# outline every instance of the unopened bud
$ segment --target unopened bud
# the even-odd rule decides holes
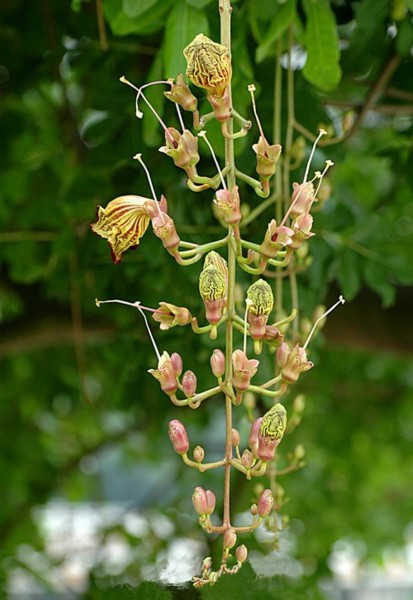
[[[274,500],[272,492],[270,489],[265,489],[261,494],[258,501],[257,508],[257,512],[259,516],[263,518],[267,516],[271,511],[273,506]]]
[[[206,312],[206,319],[212,324],[218,323],[222,316],[224,307],[226,302],[227,286],[227,282],[220,269],[212,264],[203,267],[203,269],[199,278],[199,290],[205,306]]]
[[[235,553],[237,561],[240,563],[243,563],[247,559],[248,551],[246,546],[245,545],[242,545],[238,546]]]
[[[194,396],[196,390],[197,384],[197,378],[194,372],[188,369],[184,374],[182,380],[182,385],[184,394],[188,397]]]
[[[220,349],[215,349],[210,359],[211,369],[215,377],[219,378],[223,376],[225,371],[225,356]]]
[[[192,496],[192,500],[194,507],[196,511],[199,515],[210,515],[214,511],[216,499],[214,494],[209,490],[205,491],[201,486],[196,487]]]
[[[248,288],[247,295],[249,302],[248,312],[258,316],[264,314],[269,315],[272,310],[274,302],[273,294],[270,286],[264,279],[260,279]]]
[[[173,369],[176,376],[177,378],[181,375],[183,368],[183,362],[182,358],[178,353],[174,352],[171,356],[171,360]]]
[[[194,448],[193,453],[194,460],[198,463],[200,463],[203,461],[205,454],[204,448],[198,445]]]
[[[245,449],[242,454],[241,459],[242,464],[246,469],[250,469],[251,468],[254,461],[254,457],[251,451],[247,449]]]
[[[305,449],[303,445],[304,444],[298,444],[295,449],[294,452],[294,456],[296,460],[302,460],[305,456]]]
[[[239,446],[240,442],[240,434],[238,430],[234,428],[232,428],[232,433],[231,431],[232,439],[232,446],[235,447]]]
[[[263,417],[259,417],[261,418],[256,419],[252,425],[251,428],[249,440],[249,445],[254,456],[258,456],[257,452],[258,450],[258,438]]]
[[[225,549],[230,549],[236,544],[237,538],[234,528],[230,528],[225,531],[224,538],[224,542],[223,544]]]
[[[168,434],[171,441],[176,452],[181,455],[186,453],[189,448],[189,442],[187,433],[184,425],[178,420],[173,420],[169,422],[168,430]]]

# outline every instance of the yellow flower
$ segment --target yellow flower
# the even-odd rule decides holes
[[[120,262],[122,258],[122,254],[131,247],[136,247],[147,229],[150,219],[144,204],[152,201],[143,197],[131,195],[127,195],[116,198],[109,202],[105,209],[99,205],[97,216],[97,222],[91,225],[92,231],[108,241],[110,246],[113,260],[115,264]]]
[[[231,78],[231,63],[229,50],[224,46],[213,41],[203,34],[199,34],[194,39],[183,51],[185,57],[187,61],[187,77],[196,85],[207,90],[207,94],[215,96],[222,97],[227,86]]]

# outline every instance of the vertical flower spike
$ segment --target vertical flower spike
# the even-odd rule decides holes
[[[253,340],[262,340],[266,334],[266,327],[268,319],[273,307],[274,299],[270,285],[264,279],[260,279],[249,287],[247,292],[248,306],[248,314],[247,318],[249,325],[249,333]]]
[[[97,222],[90,226],[92,231],[101,237],[108,240],[110,247],[113,260],[115,264],[119,263],[122,259],[123,253],[127,250],[138,246],[141,238],[146,231],[150,220],[145,205],[150,199],[139,196],[127,195],[116,198],[109,202],[105,209],[99,205],[97,215]]]
[[[205,306],[206,312],[206,318],[210,324],[217,324],[223,316],[223,310],[226,304],[227,290],[227,276],[223,274],[225,260],[218,254],[214,252],[208,253],[205,259],[204,266],[199,278],[199,290]]]

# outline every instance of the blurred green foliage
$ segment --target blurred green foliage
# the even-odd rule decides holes
[[[138,84],[157,78],[174,77],[185,68],[181,50],[199,31],[219,40],[217,2],[210,0],[102,0],[109,50],[102,50],[94,1],[67,2],[3,0],[0,18],[0,140],[1,151],[0,200],[0,463],[2,498],[0,506],[0,589],[7,590],[12,572],[27,573],[37,585],[53,588],[42,569],[22,555],[22,548],[31,547],[56,569],[63,560],[45,552],[45,538],[34,509],[60,497],[71,502],[120,500],[149,518],[157,508],[173,525],[173,536],[203,540],[189,502],[194,485],[219,485],[219,474],[209,474],[201,481],[181,465],[170,448],[165,429],[170,418],[184,419],[194,444],[201,442],[209,453],[220,456],[220,407],[213,399],[199,410],[178,414],[146,372],[156,361],[139,315],[120,306],[95,308],[94,298],[122,298],[155,307],[162,300],[185,305],[195,314],[202,314],[196,285],[200,266],[180,269],[148,230],[137,252],[128,252],[120,266],[111,264],[108,246],[89,231],[97,206],[125,193],[149,195],[146,177],[132,156],[141,151],[153,175],[157,194],[165,193],[182,237],[202,242],[220,234],[220,227],[211,212],[211,193],[190,194],[183,177],[157,149],[162,142],[162,131],[147,111],[141,124],[134,119],[133,92],[117,81],[122,74]],[[316,236],[311,242],[312,265],[299,277],[300,307],[306,316],[338,285],[348,301],[363,302],[363,291],[372,290],[385,308],[393,304],[401,287],[413,284],[412,57],[412,3],[368,0],[353,3],[237,0],[233,2],[234,96],[238,112],[252,117],[247,84],[256,82],[260,117],[269,138],[273,121],[274,57],[279,39],[285,51],[287,27],[293,27],[298,45],[308,53],[306,67],[295,70],[295,107],[297,120],[312,133],[322,124],[343,133],[343,119],[363,117],[348,141],[318,150],[316,169],[329,157],[336,163],[331,175],[332,196],[315,215]],[[299,389],[307,395],[307,407],[302,425],[285,442],[285,454],[303,442],[308,466],[282,480],[289,499],[287,509],[304,580],[273,579],[271,596],[267,580],[255,582],[254,593],[279,598],[319,598],[317,580],[328,572],[327,559],[337,538],[364,542],[363,558],[380,560],[385,546],[401,546],[413,509],[411,496],[413,419],[411,356],[384,353],[371,331],[373,351],[354,350],[351,321],[343,347],[315,347],[316,368],[301,378]],[[90,571],[90,597],[127,580],[139,584],[171,541],[151,528],[142,535],[128,533],[119,523],[100,530],[99,544],[115,534],[126,538],[138,557],[122,571],[110,573],[98,562]],[[200,389],[209,384],[209,355],[217,343],[195,337],[189,330],[155,331],[161,350],[182,352],[185,367],[197,372]],[[243,574],[222,580],[215,589],[202,591],[203,598],[243,594],[254,575],[246,565]],[[254,128],[251,137],[237,144],[238,167],[253,176],[255,159],[250,146],[258,135]],[[147,92],[168,124],[176,125],[176,113],[157,88]],[[260,242],[274,208],[270,207],[245,231],[251,241]],[[167,598],[173,593],[145,582],[138,597]],[[252,488],[240,482],[237,510],[244,511],[253,498]],[[246,214],[259,203],[248,188],[240,190]],[[214,174],[214,165],[206,153],[202,156],[202,174]],[[389,67],[394,68],[384,88],[378,85]],[[216,132],[207,130],[222,157]],[[204,97],[197,91],[202,112],[207,110]],[[408,328],[410,310],[399,315]],[[283,133],[286,125],[286,107],[283,93]],[[247,431],[245,415],[238,424],[241,431]],[[341,56],[333,49],[340,38]],[[302,167],[292,174],[300,181]],[[371,310],[381,311],[376,300]]]

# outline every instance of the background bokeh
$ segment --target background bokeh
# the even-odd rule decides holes
[[[183,238],[208,242],[222,231],[211,210],[211,193],[192,194],[186,187],[184,177],[157,148],[162,144],[162,130],[148,111],[141,122],[134,118],[134,92],[118,81],[121,74],[138,83],[175,76],[185,69],[181,50],[199,31],[219,40],[219,21],[216,0],[115,0],[62,2],[3,0],[0,10],[0,563],[0,590],[8,598],[80,597],[197,598],[199,593],[184,586],[206,552],[217,553],[199,529],[190,498],[196,484],[221,490],[221,473],[207,473],[202,480],[180,463],[166,436],[168,420],[183,419],[194,444],[202,444],[211,458],[222,455],[223,408],[216,398],[197,411],[181,412],[169,403],[148,371],[157,361],[139,314],[120,305],[95,306],[94,298],[121,298],[155,307],[160,300],[188,306],[193,314],[202,314],[197,287],[199,264],[182,270],[165,252],[149,229],[137,251],[127,253],[120,265],[112,264],[107,244],[89,231],[98,206],[122,194],[150,195],[144,172],[132,157],[141,151],[159,192],[165,195]],[[342,292],[348,303],[333,315],[310,349],[315,368],[301,377],[296,391],[305,395],[306,406],[301,425],[283,442],[284,455],[303,443],[307,466],[281,480],[289,501],[281,511],[291,524],[280,536],[280,551],[272,552],[271,536],[250,539],[251,563],[236,577],[201,593],[203,597],[325,598],[372,575],[379,581],[402,581],[413,568],[413,367],[412,363],[413,207],[413,118],[412,1],[373,0],[318,2],[331,18],[319,41],[321,50],[332,25],[340,37],[342,78],[332,82],[302,71],[304,51],[314,52],[307,30],[312,2],[239,0],[233,2],[234,96],[238,112],[252,117],[247,84],[255,82],[260,116],[270,139],[273,120],[275,51],[279,38],[284,53],[288,25],[294,29],[296,119],[311,132],[325,125],[339,136],[356,122],[344,141],[318,150],[315,168],[332,158],[331,197],[316,214],[310,266],[298,277],[301,315],[310,318],[317,304],[330,304]],[[160,349],[182,353],[185,367],[196,371],[200,389],[210,384],[209,357],[216,344],[182,327],[164,333],[153,327]],[[253,175],[256,160],[251,149],[257,130],[236,145],[240,169]],[[253,484],[236,479],[235,512],[244,513],[254,498]],[[176,126],[176,114],[158,87],[147,92],[168,124]],[[245,229],[245,236],[258,243],[274,210],[271,205]],[[245,215],[259,203],[248,188],[240,189]],[[206,152],[199,169],[214,174],[214,165]],[[240,408],[238,426],[244,434],[248,429],[245,413]],[[222,147],[212,127],[209,135],[222,159]],[[240,290],[245,290],[250,278],[240,273]],[[207,112],[205,99],[198,90],[201,111]],[[282,129],[286,127],[285,87]],[[291,175],[300,181],[302,166]]]

